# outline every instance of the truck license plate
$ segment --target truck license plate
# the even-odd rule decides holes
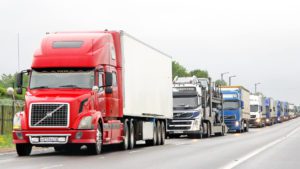
[[[64,136],[41,136],[37,137],[31,137],[31,140],[33,144],[36,143],[65,143],[67,138]]]
[[[182,134],[184,132],[182,131],[174,131],[174,134]]]

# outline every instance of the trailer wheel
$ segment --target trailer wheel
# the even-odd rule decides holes
[[[134,129],[133,119],[132,121],[131,119],[130,123],[129,127],[130,125],[130,129],[129,132],[130,134],[129,137],[130,135],[129,140],[129,149],[133,149],[135,144],[135,140]]]
[[[165,134],[166,130],[165,132],[165,126],[163,121],[161,124],[161,145],[164,145],[165,144],[166,132]]]
[[[153,139],[151,140],[146,140],[146,144],[150,146],[152,146],[156,145],[157,141],[157,129],[155,121],[153,124]]]
[[[162,138],[161,132],[162,134],[161,129],[162,131],[160,121],[157,121],[157,143],[155,144],[160,145],[161,143],[161,136]]]
[[[16,144],[16,150],[18,155],[21,156],[29,156],[32,150],[32,145],[30,144]]]
[[[102,149],[102,130],[100,125],[99,124],[96,132],[96,143],[91,144],[87,145],[88,151],[89,153],[93,155],[97,155],[101,153]]]
[[[121,149],[123,150],[127,150],[128,149],[129,139],[129,135],[128,126],[127,119],[124,123],[124,129],[123,133],[124,131],[123,136],[123,142],[121,144]]]

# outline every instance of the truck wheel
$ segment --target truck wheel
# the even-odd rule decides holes
[[[208,127],[207,123],[203,123],[203,135],[204,137],[208,137]]]
[[[161,145],[161,126],[160,121],[157,121],[157,145]]]
[[[165,143],[166,133],[165,135],[166,130],[165,132],[165,126],[163,121],[161,124],[161,145],[164,145]]]
[[[146,144],[150,146],[152,146],[156,145],[157,141],[157,131],[156,124],[154,121],[153,126],[153,139],[151,140],[146,140]]]
[[[129,140],[129,149],[133,149],[135,144],[135,141],[134,128],[133,120],[131,120],[130,123],[130,130],[129,131],[130,133],[129,137],[130,135]]]
[[[93,155],[97,155],[101,153],[102,149],[102,130],[100,125],[99,124],[96,132],[96,143],[90,144],[86,147],[88,148],[88,152]]]
[[[207,138],[211,137],[211,130],[210,123],[207,123],[207,130],[208,128],[207,133]]]
[[[16,150],[18,155],[21,156],[29,156],[32,150],[32,145],[30,144],[16,144]]]
[[[129,137],[128,124],[127,119],[124,123],[124,129],[123,133],[124,131],[123,136],[123,142],[121,144],[121,149],[123,150],[127,150],[128,149]]]
[[[244,130],[246,132],[250,131],[249,130],[249,124],[250,123],[246,122],[246,126]]]

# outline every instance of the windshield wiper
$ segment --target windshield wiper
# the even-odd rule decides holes
[[[78,88],[82,89],[82,87],[78,87],[80,86],[69,84],[71,85],[63,85],[58,87],[67,88]]]
[[[37,89],[50,88],[47,86],[37,86],[39,87],[29,88],[32,89]]]

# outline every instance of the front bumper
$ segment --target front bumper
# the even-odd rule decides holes
[[[58,135],[67,137],[67,141],[64,143],[62,144],[71,143],[80,144],[87,143],[85,144],[92,143],[96,143],[96,130],[37,130],[22,130],[18,131],[14,130],[12,134],[13,134],[13,143],[16,144],[27,143],[31,143],[30,138],[30,136],[58,136]],[[51,143],[47,143],[47,145],[52,145]],[[56,144],[58,143],[53,143],[53,145]],[[39,145],[41,145],[40,142]]]

